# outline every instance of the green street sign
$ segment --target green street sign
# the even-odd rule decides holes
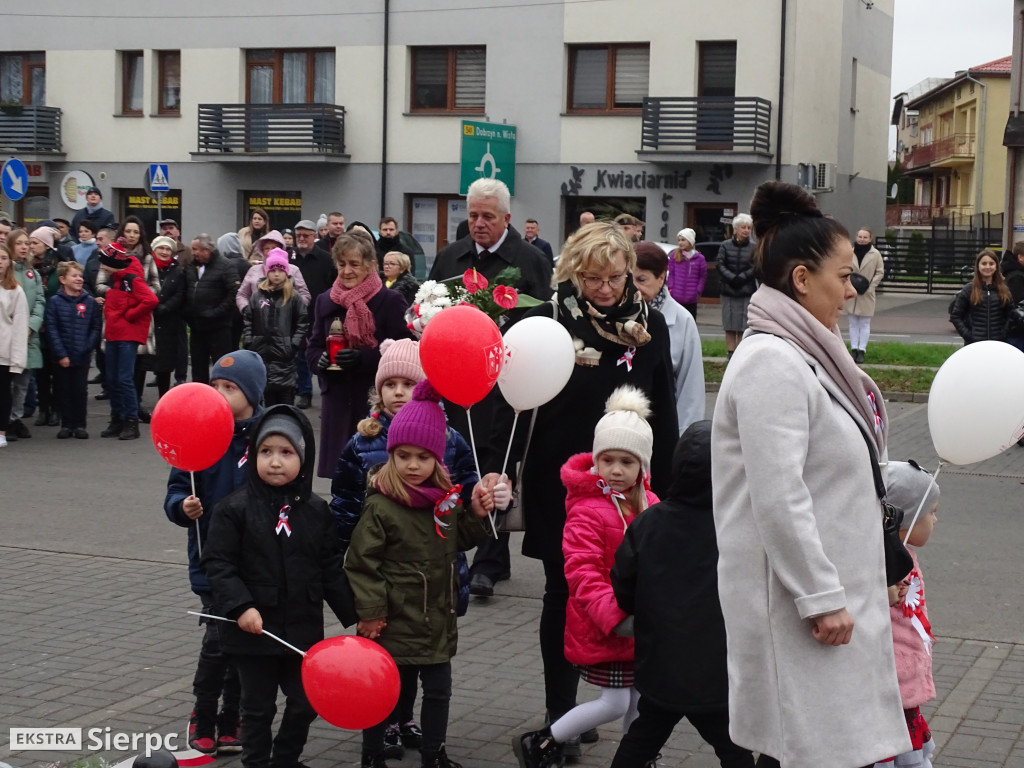
[[[517,130],[515,126],[468,121],[462,121],[461,167],[460,180],[460,194],[466,195],[471,183],[480,178],[493,178],[503,181],[508,187],[511,194],[515,195],[515,154]]]

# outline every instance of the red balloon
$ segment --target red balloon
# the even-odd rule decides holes
[[[217,390],[206,384],[193,382],[174,387],[159,399],[152,413],[150,428],[152,441],[161,457],[174,467],[184,471],[200,471],[212,466],[223,456],[230,444],[234,430],[234,418],[227,400]]]
[[[390,715],[398,701],[400,686],[398,668],[390,654],[374,641],[358,636],[338,636],[320,641],[307,651],[301,669],[304,690],[312,706],[321,717],[337,727],[352,730],[361,730],[377,725]]]
[[[503,361],[504,347],[501,335],[495,322],[478,308],[467,305],[458,305],[443,310],[431,319],[424,330],[419,345],[420,360],[426,376],[434,387],[443,397],[466,408],[482,400],[496,383]]]

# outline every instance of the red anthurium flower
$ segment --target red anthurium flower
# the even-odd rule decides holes
[[[462,281],[467,291],[471,294],[488,287],[488,281],[485,276],[475,269],[471,268],[464,273]]]
[[[493,298],[496,303],[505,309],[513,309],[517,305],[518,299],[518,292],[513,288],[509,286],[499,285],[493,291]]]

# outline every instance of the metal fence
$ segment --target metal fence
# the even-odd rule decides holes
[[[290,152],[339,155],[345,153],[344,132],[345,108],[340,106],[320,103],[290,103],[286,104],[200,104],[198,115],[198,152],[227,153],[232,152],[262,154],[278,152]]]
[[[0,109],[0,150],[39,153],[61,153],[61,108],[30,105],[9,105]]]
[[[885,274],[882,284],[883,290],[940,294],[952,294],[972,278],[974,260],[981,250],[990,248],[1001,254],[1003,214],[979,214],[970,218],[970,227],[959,227],[950,222],[939,219],[934,221],[931,228],[902,232],[896,236],[876,238],[876,246],[882,254],[885,265]]]
[[[768,100],[756,97],[645,97],[643,103],[641,150],[726,151],[744,151],[769,152],[770,125],[772,105]]]

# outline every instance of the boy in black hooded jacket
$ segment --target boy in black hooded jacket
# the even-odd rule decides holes
[[[210,534],[201,561],[212,589],[215,605],[222,615],[238,621],[224,626],[222,648],[234,660],[242,685],[242,763],[245,768],[296,768],[316,713],[304,693],[301,676],[302,657],[269,638],[260,636],[264,629],[304,651],[324,638],[323,603],[325,599],[345,627],[357,621],[352,596],[344,571],[334,520],[326,503],[311,491],[315,465],[315,446],[312,426],[301,411],[286,404],[270,407],[251,432],[247,482],[217,505],[210,527]],[[277,737],[272,740],[271,732],[279,686],[287,698]]]
[[[715,751],[723,768],[754,768],[753,753],[734,744],[729,737],[728,682],[726,659],[726,633],[718,595],[718,547],[712,505],[711,466],[711,422],[706,420],[692,423],[679,438],[672,459],[672,483],[665,498],[641,514],[627,529],[610,575],[618,606],[634,616],[636,687],[640,693],[638,715],[623,738],[613,760],[611,768],[641,768],[652,764],[679,721],[686,717]]]

